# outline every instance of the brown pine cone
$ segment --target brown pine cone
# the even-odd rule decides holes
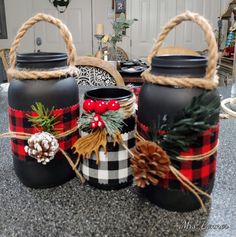
[[[59,148],[59,145],[57,140],[52,134],[45,132],[40,132],[31,136],[28,140],[28,146],[25,146],[25,152],[30,156],[36,159],[39,163],[46,164],[53,159]]]
[[[159,181],[158,178],[165,178],[167,173],[169,172],[170,159],[166,152],[159,146],[155,143],[150,141],[141,141],[136,144],[135,150],[134,148],[133,152],[134,156],[131,160],[133,175],[136,181],[137,186],[143,188],[147,185],[157,185]]]

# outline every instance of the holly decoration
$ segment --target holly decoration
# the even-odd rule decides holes
[[[90,128],[94,129],[98,127],[98,122],[94,121],[92,122],[90,122]]]
[[[123,117],[124,119],[123,111],[120,107],[120,105],[119,101],[115,100],[111,100],[107,102],[100,100],[95,101],[86,99],[83,104],[84,113],[82,115],[80,119],[80,126],[82,130],[89,132],[94,129],[106,129],[108,133],[108,134],[112,135],[113,134],[122,128],[123,124]]]
[[[97,121],[101,121],[101,116],[99,114],[95,114],[93,118],[95,120],[93,121],[99,122]]]
[[[107,103],[104,101],[96,101],[95,104],[95,108],[94,109],[95,113],[100,114],[102,114],[106,112],[107,110]]]
[[[101,121],[97,121],[99,122],[97,123],[99,128],[104,128],[105,126],[105,124],[103,120],[99,120]]]
[[[116,100],[112,100],[107,103],[108,110],[116,111],[120,109],[120,103]]]
[[[83,104],[83,108],[86,112],[90,112],[94,111],[95,106],[95,102],[94,101],[90,99],[85,99],[87,100],[84,100]]]

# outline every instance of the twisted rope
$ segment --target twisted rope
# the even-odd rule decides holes
[[[205,80],[202,78],[193,78],[173,77],[157,76],[150,73],[150,69],[149,69],[145,71],[140,75],[146,80],[154,84],[165,85],[169,85],[175,87],[187,88],[191,88],[196,87],[209,90],[212,90],[216,88],[218,84],[218,77],[216,74],[212,81],[206,80]]]
[[[212,28],[205,18],[197,14],[188,11],[182,14],[181,14],[170,20],[162,30],[157,40],[154,44],[154,46],[151,52],[148,56],[148,62],[151,63],[152,59],[159,51],[165,39],[170,31],[175,27],[184,21],[190,21],[194,22],[200,26],[204,33],[209,50],[208,59],[208,63],[206,71],[206,74],[204,78],[181,78],[158,76],[152,75],[149,69],[142,74],[143,78],[152,83],[163,85],[168,85],[182,87],[189,87],[187,88],[198,87],[203,88],[211,90],[215,88],[218,84],[218,77],[216,77],[216,68],[218,57],[218,53],[217,46],[214,34]]]
[[[58,77],[65,77],[74,74],[76,70],[75,66],[76,50],[73,41],[72,36],[69,30],[65,24],[60,20],[49,15],[43,13],[39,13],[29,19],[22,25],[18,31],[16,36],[11,46],[10,53],[9,52],[10,60],[10,64],[11,66],[7,74],[18,79],[48,79]],[[66,46],[68,57],[68,63],[71,67],[65,69],[54,71],[21,71],[16,69],[16,51],[19,46],[22,39],[26,33],[32,26],[40,21],[44,21],[54,25],[58,27],[60,33],[64,40]]]
[[[133,93],[133,96],[127,100],[120,101],[120,107],[122,108],[124,115],[124,117],[125,119],[130,117],[130,116],[134,115],[136,110],[135,109],[135,96]]]

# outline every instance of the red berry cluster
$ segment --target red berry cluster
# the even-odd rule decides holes
[[[120,109],[120,103],[116,100],[111,100],[108,102],[107,102],[100,100],[94,101],[90,99],[86,99],[83,104],[83,109],[88,113],[95,112],[95,114],[93,118],[94,122],[93,120],[90,124],[90,128],[94,129],[95,128],[99,127],[100,128],[104,128],[105,126],[104,122],[101,117],[100,115],[106,112],[107,111],[116,111]]]

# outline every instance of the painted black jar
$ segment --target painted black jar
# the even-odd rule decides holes
[[[185,119],[182,112],[192,103],[194,98],[199,98],[203,93],[207,92],[207,96],[200,106],[206,106],[212,101],[218,101],[218,94],[216,90],[207,91],[200,88],[184,88],[169,86],[163,86],[149,82],[145,82],[141,89],[139,96],[139,101],[137,118],[138,122],[137,127],[139,133],[147,140],[152,140],[149,135],[151,130],[155,133],[160,134],[166,133],[161,129],[162,125],[168,122]],[[185,188],[173,174],[169,172],[165,179],[160,179],[159,184],[155,186],[150,185],[141,190],[148,199],[164,209],[181,212],[194,210],[200,208],[200,203],[194,194]],[[207,63],[207,58],[200,56],[174,55],[166,56],[153,56],[150,73],[157,76],[180,78],[186,77],[190,79],[199,78],[203,80],[206,73]],[[216,163],[216,152],[201,160],[188,161],[171,160],[171,164],[179,170],[179,172],[200,189],[210,194],[212,190],[214,182]],[[205,135],[199,135],[196,142],[186,151],[178,155],[187,156],[192,154],[204,152],[209,148],[210,149],[216,146],[218,141],[218,125],[219,107],[216,113],[209,122],[213,128],[205,131]],[[175,149],[175,145],[173,142],[173,149]],[[189,133],[184,140],[190,135]]]
[[[54,115],[58,115],[58,123],[57,127],[61,127],[63,131],[72,129],[76,124],[79,115],[78,106],[78,87],[73,77],[64,77],[62,78],[43,79],[31,80],[19,80],[15,78],[11,80],[8,94],[9,108],[9,116],[10,128],[12,132],[36,133],[37,131],[28,120],[27,116],[33,112],[31,106],[40,101],[46,108],[52,111]],[[12,147],[14,166],[15,171],[20,180],[27,186],[35,188],[46,188],[62,184],[69,180],[75,176],[74,172],[63,155],[59,151],[56,155],[54,159],[44,166],[33,158],[27,155],[24,151],[24,147],[28,142],[18,139],[12,139]],[[26,53],[17,55],[17,69],[23,71],[41,70],[45,71],[50,70],[59,70],[67,67],[67,55],[64,53]],[[61,147],[71,155],[70,149],[71,143],[78,138],[78,131],[77,131],[58,141]]]
[[[130,163],[130,156],[127,150],[120,144],[113,145],[113,140],[110,134],[107,138],[107,152],[105,155],[103,147],[99,149],[99,157],[100,161],[98,165],[96,162],[96,157],[94,153],[92,155],[89,159],[82,159],[81,170],[83,175],[89,184],[98,188],[107,190],[124,188],[132,183],[133,179],[131,172]],[[119,88],[101,88],[92,90],[86,92],[84,98],[86,99],[90,99],[94,101],[103,101],[107,102],[111,100],[116,100],[120,102],[120,103],[125,102],[133,98],[133,94],[129,91],[125,89]],[[133,114],[123,120],[123,125],[120,131],[122,139],[124,143],[131,150],[135,145],[134,131],[135,127],[135,118]],[[87,134],[82,129],[81,134],[82,137]],[[90,142],[96,142],[95,140]]]

